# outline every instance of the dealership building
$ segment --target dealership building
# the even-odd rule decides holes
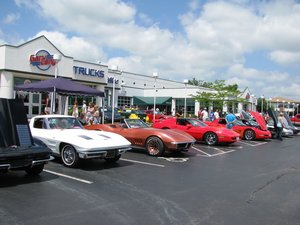
[[[161,110],[165,110],[170,113],[183,109],[186,104],[187,114],[196,115],[199,109],[204,106],[193,98],[198,92],[212,92],[215,90],[197,86],[189,85],[183,81],[181,82],[161,78],[155,73],[149,75],[139,74],[131,72],[121,71],[118,67],[82,61],[75,59],[71,56],[66,56],[43,35],[18,46],[6,45],[0,45],[0,98],[10,98],[23,97],[28,116],[29,117],[42,113],[45,106],[45,100],[48,94],[42,93],[16,92],[14,89],[15,85],[37,82],[42,80],[51,79],[58,77],[62,77],[73,81],[96,89],[105,93],[105,97],[69,96],[66,104],[72,105],[76,98],[80,106],[84,100],[94,102],[101,107],[110,107],[113,105],[119,108],[134,106],[143,109],[153,109],[155,99],[155,106]],[[247,87],[240,97],[245,98],[246,101],[230,106],[225,104],[224,111],[228,111],[228,107],[236,110],[243,109],[254,109],[257,102],[255,98]],[[58,103],[62,104],[61,100],[58,95]]]

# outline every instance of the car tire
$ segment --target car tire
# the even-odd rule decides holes
[[[205,143],[208,145],[216,145],[218,143],[218,139],[217,134],[216,134],[213,132],[209,132],[205,134],[204,139]]]
[[[44,167],[44,162],[43,164],[39,164],[37,165],[31,166],[25,170],[28,175],[30,175],[34,176],[38,175],[43,171]]]
[[[68,145],[64,145],[61,151],[61,156],[63,163],[66,167],[71,167],[73,168],[78,166],[79,162],[79,158],[78,154],[75,149],[72,145],[66,144]]]
[[[150,156],[154,156],[159,157],[157,156],[162,156],[164,152],[164,145],[161,139],[153,136],[154,137],[149,137],[146,142],[146,149],[148,153]]]
[[[247,140],[254,140],[255,138],[255,133],[252,129],[248,129],[244,131],[244,139]]]
[[[121,157],[121,155],[119,155],[113,158],[105,158],[105,161],[108,163],[113,163],[118,161]]]

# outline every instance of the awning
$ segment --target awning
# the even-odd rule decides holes
[[[136,105],[154,105],[154,97],[148,97],[136,96],[134,97],[133,98],[133,104]],[[172,97],[156,97],[156,105],[171,105],[172,103]]]

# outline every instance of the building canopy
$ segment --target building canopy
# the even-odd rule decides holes
[[[154,105],[154,97],[148,97],[136,96],[134,97],[133,98],[133,104],[136,105]],[[172,97],[156,97],[156,105],[171,105],[172,103]]]
[[[95,96],[104,97],[104,92],[102,92],[94,88],[80,84],[71,80],[60,77],[59,78],[55,78],[41,81],[27,84],[18,85],[14,86],[16,91],[37,92],[54,92],[65,95],[76,95],[91,96]]]

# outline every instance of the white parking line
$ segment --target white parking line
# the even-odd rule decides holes
[[[213,156],[201,150],[196,148],[193,146],[192,147],[193,149],[204,154],[209,157]]]
[[[147,165],[159,167],[166,167],[163,165],[159,164],[155,164],[146,162],[133,160],[121,158],[120,160],[125,161],[137,163]]]
[[[49,173],[63,177],[78,181],[84,183],[88,184],[92,184],[93,182],[78,178],[63,174],[48,170],[43,169],[45,170],[42,171]]]
[[[250,146],[254,146],[252,147],[262,145],[264,144],[267,144],[269,142],[260,142],[250,141],[252,142],[248,141],[250,142],[244,141],[243,141],[239,143],[245,144]]]

